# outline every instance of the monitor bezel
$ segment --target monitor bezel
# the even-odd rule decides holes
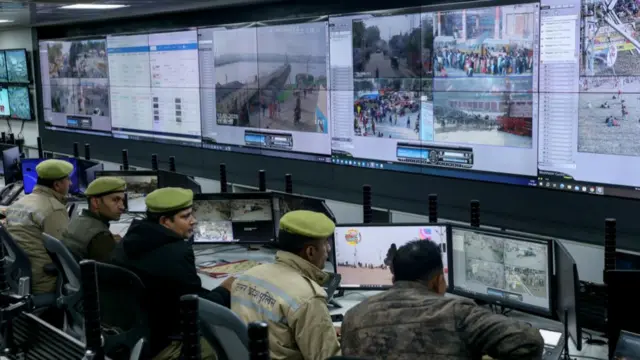
[[[228,193],[208,193],[194,194],[193,200],[195,204],[196,201],[235,200],[269,200],[270,202],[272,233],[270,241],[235,241],[231,242],[215,241],[197,241],[193,240],[193,245],[272,245],[276,243],[277,230],[275,226],[274,194],[270,192],[260,192],[238,193],[226,192]]]
[[[409,223],[344,223],[336,224],[336,229],[339,227],[418,227],[432,226],[435,227],[445,227],[445,242],[447,249],[447,261],[449,261],[449,254],[450,250],[448,238],[449,230],[449,224],[441,222],[435,223],[427,223],[429,222],[421,223],[413,222]],[[341,283],[337,289],[345,291],[352,290],[363,290],[382,291],[387,290],[393,287],[393,284],[389,285],[370,285],[348,286],[346,287]],[[338,273],[337,255],[335,255],[336,260],[335,269],[337,275]],[[335,254],[335,230],[334,233],[334,248],[333,250]],[[450,273],[450,265],[448,265],[449,271]]]
[[[548,318],[554,318],[555,299],[556,295],[555,292],[556,288],[554,272],[554,258],[553,239],[540,237],[533,235],[527,235],[512,233],[505,231],[462,225],[449,224],[447,237],[448,259],[449,271],[448,275],[449,279],[449,283],[448,292],[455,295],[471,299],[485,302],[492,305],[503,306],[512,309]],[[472,231],[507,238],[513,240],[519,240],[532,243],[539,243],[546,244],[547,250],[547,255],[548,309],[536,306],[518,302],[500,300],[487,295],[477,294],[467,291],[456,289],[454,277],[455,270],[453,264],[453,239],[452,237],[454,229]]]
[[[571,261],[572,274],[571,275],[573,283],[574,301],[575,323],[577,328],[576,337],[570,336],[577,351],[582,351],[582,332],[580,311],[581,307],[578,299],[580,292],[580,281],[577,263],[565,245],[560,240],[554,240],[554,247],[555,291],[555,304],[554,309],[555,315],[562,324],[566,319],[561,319],[561,313],[565,312],[559,308],[561,304],[558,300],[561,283],[559,279],[558,263],[556,260],[561,256],[560,252],[564,252],[568,256]],[[566,327],[570,333],[572,332],[567,323]],[[565,336],[569,336],[569,334],[565,334]]]

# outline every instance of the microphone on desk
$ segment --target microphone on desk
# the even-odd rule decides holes
[[[365,184],[362,188],[363,196],[362,208],[363,212],[363,223],[373,223],[372,198],[372,190],[370,185]]]
[[[438,221],[438,198],[437,194],[429,194],[428,199],[429,223],[437,223]]]
[[[250,360],[270,360],[269,346],[268,333],[268,327],[267,323],[263,322],[253,322],[249,324],[248,332],[249,344],[249,356]]]
[[[38,157],[39,159],[43,159],[44,158],[43,149],[42,139],[41,137],[37,137],[37,145]],[[2,133],[2,136],[4,140],[4,133]]]
[[[478,200],[471,200],[470,205],[470,225],[473,227],[480,227],[480,201]]]
[[[222,193],[226,193],[228,192],[227,181],[227,175],[226,164],[222,162],[219,166],[219,171],[220,179],[219,177],[220,185],[220,192]]]
[[[85,155],[85,159],[87,160],[91,160],[90,144],[89,143],[85,143],[84,147]]]
[[[122,152],[122,170],[126,171],[129,170],[129,166],[128,153],[127,149],[123,149]]]
[[[152,154],[151,157],[151,166],[152,170],[156,171],[159,169],[158,160],[158,155],[156,154]]]
[[[265,170],[259,170],[259,191],[261,192],[265,192],[267,191],[266,180],[266,174]]]
[[[169,159],[169,171],[172,172],[176,172],[176,161],[175,156],[170,156]]]
[[[79,152],[79,144],[78,142],[74,142],[73,145],[73,156],[74,158],[78,158],[80,157]]]
[[[293,192],[292,175],[290,174],[285,174],[285,192],[289,194],[292,194]]]

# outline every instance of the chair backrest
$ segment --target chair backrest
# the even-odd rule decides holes
[[[59,240],[49,234],[43,233],[43,239],[44,245],[58,272],[57,305],[64,310],[65,315],[64,331],[69,334],[79,339],[83,340],[84,326],[82,302],[82,291],[80,266],[68,248]]]
[[[27,255],[19,246],[4,226],[0,226],[0,240],[6,252],[6,276],[12,291],[16,293],[20,293],[20,278],[28,278],[31,284],[32,274],[31,264]],[[31,293],[31,288],[29,288],[29,293]]]
[[[202,333],[207,341],[213,346],[218,343],[225,353],[227,359],[232,360],[245,360],[249,359],[248,344],[248,327],[238,316],[229,309],[205,299],[199,298],[199,315]]]
[[[142,337],[136,344],[131,352],[129,359],[130,360],[142,360],[147,359],[146,348],[147,350],[148,343],[146,339]]]
[[[140,278],[131,271],[114,265],[96,262],[101,321],[103,328],[105,354],[114,359],[128,358],[141,338],[149,338],[149,329],[146,308],[146,290]]]

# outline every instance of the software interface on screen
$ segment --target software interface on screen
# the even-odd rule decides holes
[[[539,7],[537,3],[429,13],[409,12],[366,14],[330,18],[330,37],[332,100],[332,133],[335,162],[357,165],[364,159],[367,167],[387,168],[431,174],[453,174],[465,170],[518,175],[528,178],[513,178],[514,182],[524,184],[537,174],[536,159],[537,75],[536,52]]]
[[[83,133],[96,134],[103,133],[109,136],[111,131],[107,52],[105,39],[93,39],[91,40],[59,41],[50,41],[40,42],[41,71],[45,125],[48,129],[61,130],[71,130]]]
[[[120,178],[125,181],[127,188],[126,187],[127,211],[130,212],[141,213],[146,211],[146,207],[145,200],[147,195],[158,188],[158,175],[115,175],[107,173],[101,174],[97,174],[98,177],[103,176],[114,176]]]
[[[9,95],[8,90],[9,89],[5,86],[0,85],[0,116],[6,117],[10,116]]]
[[[274,233],[272,200],[268,199],[216,199],[214,200],[194,200],[193,208],[195,216],[198,222],[195,229],[194,238],[195,243],[254,242],[272,242]]]
[[[29,83],[29,74],[26,50],[22,49],[18,49],[16,50],[5,50],[5,57],[7,72],[7,78],[9,82],[16,83]]]
[[[27,120],[33,120],[31,105],[31,100],[30,91],[27,86],[9,86],[7,90],[7,95],[9,107],[9,115],[12,119]]]
[[[198,48],[198,35],[196,30],[125,36],[111,36],[107,38],[109,66],[113,132],[115,137],[135,139],[144,139],[186,145],[199,145],[201,141],[200,88],[199,79]]]
[[[453,290],[472,295],[477,295],[505,303],[535,307],[546,312],[550,311],[549,256],[548,243],[523,240],[487,233],[464,229],[452,228],[452,254]]]
[[[282,151],[289,152],[292,157],[316,159],[305,154],[331,155],[331,142],[329,133],[328,110],[330,95],[328,89],[328,45],[327,22],[305,23],[256,27],[226,27],[199,29],[203,137],[209,148],[218,148],[222,145],[233,145],[241,151],[281,156]]]
[[[391,265],[390,250],[394,244],[397,248],[413,240],[430,240],[441,246],[443,263],[447,274],[448,270],[446,250],[446,226],[419,226],[336,226],[334,237],[337,268],[337,272],[342,276],[341,287],[388,287],[392,285],[392,276],[389,266]]]

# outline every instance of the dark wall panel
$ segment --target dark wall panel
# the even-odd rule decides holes
[[[176,156],[178,171],[197,176],[217,179],[219,174],[218,165],[223,162],[227,164],[229,182],[258,186],[258,169],[266,170],[268,187],[282,190],[284,186],[284,173],[292,173],[294,180],[294,190],[304,194],[360,204],[362,184],[372,184],[374,206],[413,213],[427,214],[427,194],[438,193],[441,218],[469,221],[468,205],[470,200],[476,199],[481,201],[481,222],[510,229],[536,233],[602,245],[604,221],[606,217],[618,218],[619,245],[625,249],[640,250],[640,242],[635,239],[640,232],[640,222],[636,219],[640,205],[638,201],[533,188],[512,186],[350,167],[338,167],[334,165],[222,152],[144,142],[49,131],[40,122],[40,133],[47,151],[72,152],[72,142],[91,143],[93,158],[116,162],[121,161],[121,149],[128,148],[131,165],[150,167],[151,153],[157,153],[161,162],[167,163],[169,156]],[[361,10],[386,8],[389,4],[375,1],[367,3],[327,3],[308,5],[303,2],[253,6],[157,16],[136,20],[132,19],[63,27],[38,28],[38,36],[44,39],[138,31],[259,20],[307,15],[332,14]],[[394,3],[395,7],[419,5],[414,1]],[[38,95],[39,118],[43,119],[41,91]],[[477,2],[475,6],[490,6],[496,3]],[[36,56],[36,70],[39,71],[39,60]],[[39,87],[39,72],[36,81]]]

